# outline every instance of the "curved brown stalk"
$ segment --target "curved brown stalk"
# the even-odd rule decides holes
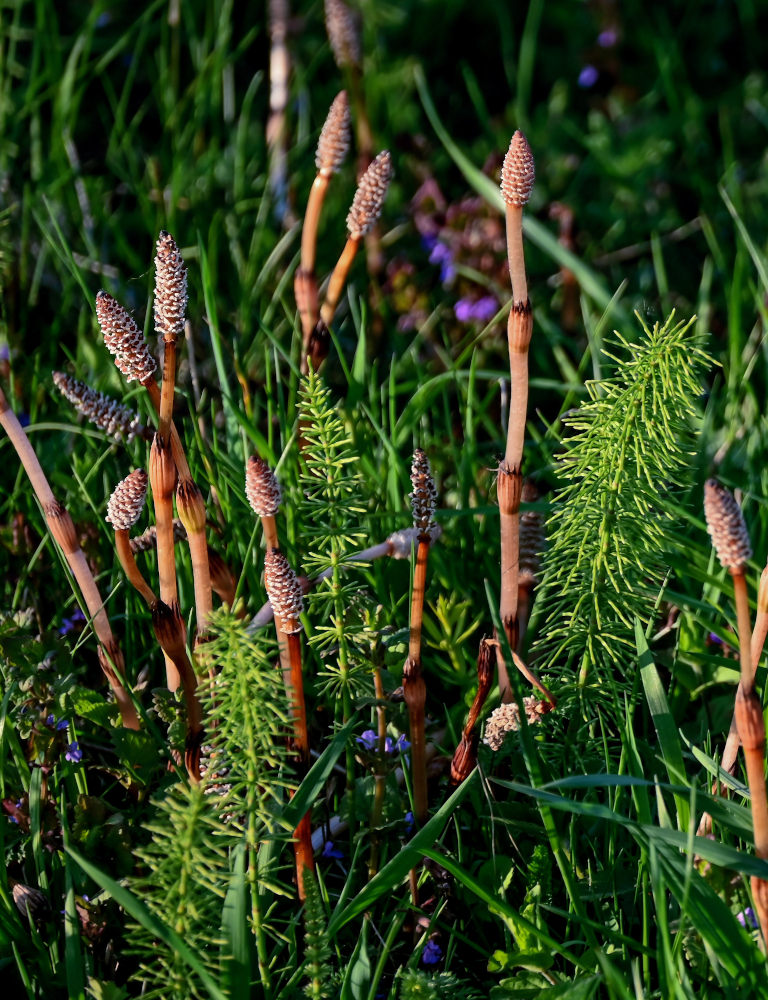
[[[475,730],[478,719],[493,683],[494,647],[498,640],[490,640],[484,637],[480,641],[477,663],[478,688],[467,718],[460,742],[456,749],[451,764],[450,778],[452,786],[459,786],[471,773],[477,764],[477,752],[479,735]]]
[[[136,709],[119,675],[125,676],[125,665],[122,653],[114,636],[96,583],[85,556],[80,547],[71,516],[53,494],[37,457],[20,423],[8,405],[5,395],[0,388],[0,421],[19,457],[45,515],[49,530],[64,554],[87,607],[99,645],[99,658],[100,664],[114,694],[120,713],[123,726],[138,731],[140,724]]]

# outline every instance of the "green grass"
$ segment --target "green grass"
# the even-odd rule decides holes
[[[87,623],[58,634],[79,603],[10,443],[0,438],[0,798],[0,840],[9,879],[41,891],[49,907],[30,920],[14,905],[13,882],[0,879],[0,969],[13,995],[121,998],[143,995],[289,998],[302,995],[339,997],[755,997],[768,991],[757,934],[736,919],[750,905],[749,876],[768,872],[754,854],[746,788],[737,774],[729,799],[710,796],[738,677],[730,583],[717,568],[702,521],[702,483],[711,473],[741,492],[756,557],[750,568],[751,599],[768,541],[765,414],[768,190],[764,151],[768,111],[761,4],[622,4],[611,23],[595,7],[558,1],[507,7],[487,0],[381,4],[362,0],[365,100],[378,148],[391,149],[396,173],[381,223],[386,270],[370,279],[361,252],[334,326],[332,351],[322,373],[360,492],[352,505],[308,505],[298,455],[299,335],[292,290],[301,227],[278,217],[270,188],[268,35],[263,12],[203,2],[140,5],[22,0],[0,4],[0,273],[0,380],[54,488],[73,515],[123,649],[144,721],[139,735],[116,729]],[[407,712],[397,699],[408,636],[410,563],[386,559],[341,572],[305,614],[305,674],[316,765],[299,784],[280,744],[270,770],[258,771],[259,712],[251,712],[248,745],[222,724],[247,809],[216,784],[204,801],[188,790],[171,753],[183,744],[182,706],[161,688],[162,666],[144,603],[125,584],[114,557],[105,501],[119,480],[149,459],[144,441],[118,447],[76,417],[50,381],[61,368],[152,416],[144,393],[123,384],[98,337],[92,299],[105,286],[144,324],[152,286],[151,249],[161,227],[174,233],[189,269],[191,335],[183,347],[176,418],[209,510],[209,542],[231,567],[248,617],[264,603],[262,536],[244,495],[244,462],[256,449],[275,467],[285,495],[277,529],[296,571],[338,558],[340,534],[362,548],[410,524],[408,471],[414,446],[426,449],[437,479],[442,540],[430,550],[423,651],[430,739],[437,745],[428,824],[411,836],[409,768],[397,753],[380,761],[355,738],[377,725],[371,666],[382,672],[390,737],[407,732]],[[481,744],[478,770],[455,792],[446,773],[476,687],[476,645],[495,625],[499,563],[494,471],[504,447],[507,285],[497,168],[515,127],[524,128],[536,160],[537,180],[524,223],[534,322],[524,473],[535,478],[555,537],[525,648],[560,706],[494,753]],[[675,470],[655,422],[642,437],[619,504],[574,488],[561,456],[579,457],[573,423],[603,409],[617,421],[616,387],[646,341],[633,312],[651,329],[674,309],[711,360],[684,394],[680,364],[663,378],[651,422],[685,399],[693,414],[675,433]],[[292,8],[287,163],[291,212],[300,219],[314,174],[314,145],[327,108],[344,81],[326,44],[321,3]],[[288,834],[308,806],[318,835],[318,893],[306,922],[295,898]],[[276,651],[266,631],[250,639],[221,616],[215,646],[223,674],[242,656],[253,685],[268,684]],[[341,249],[354,180],[353,157],[331,186],[321,225],[317,272],[325,277]],[[375,774],[385,776],[376,873],[368,872]],[[179,547],[179,605],[193,625],[192,567]],[[497,305],[488,322],[461,322],[455,306],[487,296]],[[431,234],[452,250],[455,274],[447,280],[424,241]],[[581,554],[606,550],[619,538],[624,546],[593,580]],[[560,242],[553,201],[573,211],[572,243]],[[579,692],[571,660],[577,647],[595,673]],[[609,467],[598,443],[579,476]],[[714,840],[694,836],[702,810],[712,813]],[[585,625],[577,608],[588,590],[598,615]],[[226,689],[233,713],[250,707],[235,683]],[[419,908],[411,907],[408,871],[422,879]],[[592,87],[578,84],[585,65],[598,70]],[[337,646],[353,681],[339,681]],[[154,584],[152,553],[138,559]],[[307,511],[333,525],[330,540]],[[517,702],[530,694],[514,676]],[[66,759],[76,740],[84,758]]]

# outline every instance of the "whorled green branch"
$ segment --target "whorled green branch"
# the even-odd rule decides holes
[[[665,323],[649,329],[638,315],[644,335],[631,343],[615,332],[616,353],[604,352],[616,367],[612,376],[598,383],[588,383],[589,399],[563,421],[573,432],[557,462],[561,481],[548,531],[550,539],[538,601],[546,616],[537,645],[540,667],[577,672],[581,689],[589,679],[603,683],[626,667],[633,655],[633,621],[649,621],[665,570],[665,556],[674,515],[670,504],[675,487],[681,484],[695,434],[696,402],[701,393],[700,374],[712,361],[698,345],[691,321],[674,323],[674,312]]]

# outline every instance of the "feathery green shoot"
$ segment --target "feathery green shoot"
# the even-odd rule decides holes
[[[590,676],[598,683],[625,669],[633,655],[633,624],[635,617],[647,623],[652,615],[656,589],[664,577],[668,527],[672,518],[669,502],[673,488],[682,484],[695,433],[696,401],[701,392],[700,376],[712,361],[698,345],[692,321],[674,323],[674,315],[651,329],[639,317],[644,335],[632,342],[615,332],[616,353],[603,352],[616,365],[612,377],[587,384],[590,398],[563,420],[573,431],[558,462],[562,484],[556,496],[555,511],[549,523],[549,546],[544,561],[544,577],[537,601],[548,617],[537,646],[548,668],[577,671],[581,688]]]

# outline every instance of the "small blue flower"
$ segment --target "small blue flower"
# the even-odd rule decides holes
[[[18,422],[22,428],[26,427],[30,425],[30,416],[26,412],[22,411],[18,415]]]
[[[392,754],[395,750],[395,743],[391,736],[386,736],[385,741],[385,745],[384,749],[386,754]]]
[[[592,65],[588,64],[582,68],[578,78],[578,85],[584,89],[588,89],[594,86],[598,79],[599,75],[598,70]]]
[[[405,815],[404,820],[406,828],[406,833],[409,834],[413,829],[415,824],[413,815],[412,811],[408,811]]]
[[[610,48],[616,45],[618,38],[618,32],[613,28],[609,28],[602,31],[598,36],[597,40],[600,47],[605,48]]]
[[[411,743],[406,739],[405,734],[400,734],[397,739],[395,746],[397,751],[401,753],[405,753],[411,747]]]
[[[356,742],[360,743],[365,749],[370,751],[375,749],[378,739],[377,733],[374,730],[370,729],[363,732],[360,736],[356,738]]]
[[[81,609],[76,608],[71,618],[63,618],[62,625],[58,630],[58,633],[61,637],[67,635],[74,631],[79,624],[85,622],[85,617]]]
[[[48,726],[53,726],[55,722],[55,717],[52,713],[47,716],[45,720],[45,724]]]
[[[737,919],[742,926],[744,927],[757,928],[757,919],[752,907],[748,907],[737,914]]]
[[[429,939],[424,948],[421,957],[422,964],[426,966],[431,966],[435,965],[441,960],[443,953],[441,948],[435,940]]]
[[[333,841],[329,840],[325,842],[321,856],[325,858],[334,859],[340,859],[344,857],[343,852],[337,847],[335,845]]]
[[[453,260],[453,254],[450,248],[446,244],[436,240],[432,247],[429,258],[430,263],[440,265],[440,279],[442,283],[449,283],[454,277],[456,272]]]
[[[69,724],[68,720],[65,718],[61,718],[56,724],[56,731],[62,731],[68,728]]]
[[[65,754],[65,759],[72,762],[81,762],[83,755],[82,750],[80,749],[77,741],[70,743]]]

